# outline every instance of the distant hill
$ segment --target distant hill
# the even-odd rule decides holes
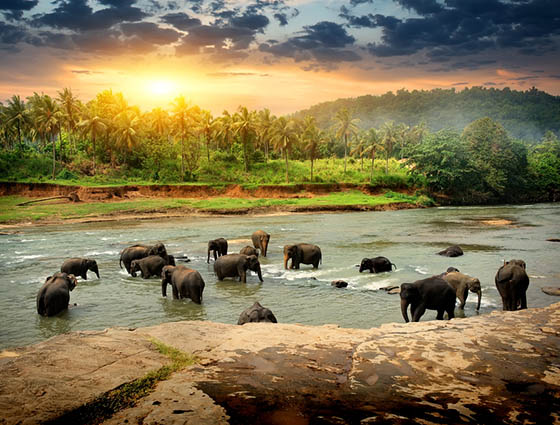
[[[354,98],[340,99],[315,105],[294,115],[298,117],[313,115],[322,129],[332,125],[335,114],[340,109],[345,107],[352,112],[354,118],[360,118],[360,128],[378,127],[391,120],[411,126],[425,122],[430,130],[435,131],[445,128],[454,128],[460,131],[471,122],[479,118],[487,116],[501,123],[513,137],[529,141],[539,140],[548,129],[560,135],[560,96],[554,96],[534,88],[526,91],[518,91],[507,88],[501,89],[478,87],[473,87],[458,91],[451,89],[416,90],[410,91],[402,89],[395,93],[389,92],[380,96],[367,95]]]

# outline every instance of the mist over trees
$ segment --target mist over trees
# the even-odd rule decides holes
[[[473,87],[457,91],[453,89],[414,90],[410,91],[403,89],[378,96],[367,95],[321,103],[296,113],[296,117],[311,115],[315,117],[320,128],[326,128],[330,126],[331,117],[344,108],[352,112],[354,118],[360,119],[360,127],[364,129],[382,126],[385,122],[392,121],[412,126],[424,123],[431,132],[443,129],[453,129],[461,131],[470,123],[482,117],[488,117],[501,124],[512,137],[530,142],[539,141],[548,130],[560,135],[560,98],[534,88],[526,91],[518,91],[507,88],[502,89],[478,87]]]

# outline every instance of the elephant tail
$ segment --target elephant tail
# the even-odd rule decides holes
[[[46,312],[44,296],[44,291],[41,291],[38,296],[37,299],[37,310],[38,314],[42,315],[46,315]]]
[[[393,263],[389,263],[391,264],[391,269],[394,265],[395,270],[397,270],[397,266]]]
[[[119,264],[121,270],[122,268],[122,255],[119,260]]]

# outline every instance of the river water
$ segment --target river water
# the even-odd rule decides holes
[[[236,324],[240,312],[257,300],[272,310],[280,322],[314,325],[337,324],[343,327],[369,328],[388,322],[402,322],[399,295],[390,295],[378,288],[413,281],[443,272],[449,265],[480,279],[483,289],[481,315],[501,308],[501,300],[494,284],[494,275],[504,259],[520,258],[526,261],[531,283],[528,292],[528,307],[543,307],[560,299],[541,293],[542,286],[560,286],[558,245],[545,239],[560,236],[560,206],[551,204],[520,206],[478,207],[454,207],[378,212],[219,217],[191,217],[176,219],[110,222],[22,228],[21,233],[0,236],[0,349],[37,342],[61,333],[78,330],[101,329],[114,326],[137,327],[182,320],[207,320]],[[202,306],[188,300],[173,300],[168,288],[168,298],[162,298],[160,279],[133,278],[119,268],[119,252],[125,247],[139,242],[151,243],[164,242],[169,253],[178,256],[187,255],[192,261],[187,265],[201,272],[206,284]],[[205,263],[207,241],[220,237],[228,238],[230,254],[249,244],[252,231],[262,229],[271,234],[268,258],[261,258],[264,281],[261,285],[255,275],[249,275],[247,285],[230,280],[218,283],[211,265]],[[36,314],[36,295],[46,277],[58,271],[64,259],[70,257],[89,257],[98,260],[101,278],[90,272],[87,282],[81,279],[71,295],[72,308],[56,317],[44,318]],[[323,262],[317,271],[304,264],[300,270],[283,270],[282,245],[299,242],[315,243],[322,248]],[[363,257],[387,256],[398,268],[394,272],[377,274],[359,273],[357,266]],[[434,253],[453,244],[461,245],[466,255],[456,258],[441,257]],[[476,294],[470,294],[465,309],[465,316],[475,316]],[[330,282],[336,278],[350,282],[347,289],[333,288]],[[437,312],[428,310],[421,320],[434,320]],[[503,226],[488,220],[509,220],[512,224]]]

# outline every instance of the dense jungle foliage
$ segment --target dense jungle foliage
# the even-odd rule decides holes
[[[0,106],[0,179],[14,181],[56,181],[77,184],[175,183],[245,184],[316,183],[364,183],[391,188],[415,188],[450,202],[471,203],[555,200],[559,197],[560,177],[560,142],[554,131],[546,131],[539,141],[514,139],[500,123],[488,117],[478,117],[459,131],[452,128],[433,131],[424,123],[411,126],[401,122],[387,121],[376,127],[366,127],[348,108],[341,108],[330,114],[330,121],[321,127],[314,116],[274,117],[269,110],[252,111],[240,106],[235,113],[224,112],[218,117],[186,101],[182,95],[174,99],[169,110],[158,108],[145,112],[127,102],[122,94],[106,90],[85,104],[76,98],[69,89],[63,89],[56,98],[36,93],[25,100],[16,95]],[[557,130],[560,114],[551,122],[550,129]]]

